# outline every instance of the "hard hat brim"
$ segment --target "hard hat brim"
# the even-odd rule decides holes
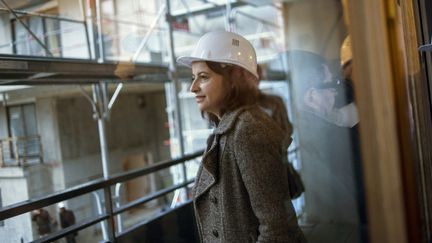
[[[194,62],[205,61],[222,63],[231,64],[243,67],[247,69],[248,68],[243,65],[241,65],[241,64],[228,59],[219,59],[211,58],[211,59],[187,56],[184,56],[177,58],[177,63],[188,67],[192,67],[192,63]]]
[[[190,68],[192,67],[192,63],[195,62],[202,61],[206,61],[222,63],[236,65],[241,67],[252,73],[256,78],[259,78],[257,73],[250,70],[249,70],[247,66],[240,64],[242,63],[233,62],[232,60],[220,59],[210,59],[194,57],[186,56],[180,56],[182,57],[178,57],[176,61],[177,61],[178,64],[186,66]]]
[[[177,63],[181,65],[187,66],[187,67],[191,68],[193,62],[198,61],[210,61],[202,58],[199,58],[187,56],[182,56],[177,58]]]

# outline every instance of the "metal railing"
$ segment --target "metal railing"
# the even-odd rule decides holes
[[[131,180],[141,176],[147,175],[175,165],[189,161],[199,157],[203,154],[203,151],[199,151],[180,158],[161,162],[152,165],[145,168],[121,173],[111,176],[107,179],[98,179],[49,195],[39,198],[31,199],[18,203],[0,208],[0,221],[6,220],[13,217],[41,208],[56,204],[56,203],[83,195],[103,188],[105,195],[105,212],[101,214],[85,219],[71,226],[50,234],[32,242],[50,242],[61,238],[67,235],[89,227],[105,220],[109,221],[108,222],[109,238],[108,242],[115,242],[120,233],[115,234],[114,229],[114,217],[121,213],[172,192],[180,188],[186,187],[195,181],[194,179],[188,180],[182,183],[170,186],[157,191],[129,203],[116,207],[115,203],[115,199],[111,197],[111,187],[119,183]]]
[[[43,153],[41,139],[39,135],[24,137],[12,137],[8,138],[0,139],[0,167],[11,166],[24,166],[32,164],[43,163]]]

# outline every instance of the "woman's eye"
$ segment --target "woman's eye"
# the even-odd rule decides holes
[[[208,76],[200,76],[199,78],[200,82],[204,82],[208,81]]]

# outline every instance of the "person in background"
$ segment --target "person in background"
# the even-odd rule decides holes
[[[256,84],[258,77],[255,49],[244,37],[234,33],[223,31],[214,31],[202,36],[190,56],[182,56],[177,59],[178,63],[192,68],[192,82],[190,91],[194,93],[196,102],[204,117],[216,127],[208,139],[207,147],[197,174],[193,191],[193,200],[198,230],[202,242],[222,242],[226,243],[249,242],[306,242],[304,236],[298,225],[294,209],[288,194],[287,176],[282,162],[283,150],[281,144],[288,144],[282,131],[257,104],[259,92]]]
[[[41,238],[51,233],[52,232],[52,228],[51,227],[55,222],[53,218],[50,215],[48,211],[42,208],[35,210],[32,213],[32,221],[35,221],[37,225],[38,229],[38,233]]]
[[[65,208],[65,204],[62,202],[58,204],[59,210],[59,214],[60,224],[61,228],[66,228],[75,224],[76,222],[75,216],[72,210],[69,210]],[[67,243],[76,243],[76,242],[75,238],[77,234],[75,231],[74,233],[68,234],[66,237],[66,239]]]
[[[275,121],[284,132],[287,137],[291,138],[292,133],[293,129],[292,125],[288,117],[288,114],[284,103],[281,97],[276,95],[267,94],[261,91],[259,93],[258,102],[259,106]],[[258,80],[257,85],[259,88],[259,84],[264,77],[262,68],[259,64],[257,67],[257,72],[259,77]]]
[[[258,104],[271,118],[282,130],[285,137],[286,136],[285,140],[289,145],[292,141],[292,137],[293,127],[289,119],[288,114],[283,99],[279,96],[265,93],[260,90],[258,100]],[[291,199],[295,199],[299,197],[304,191],[304,186],[300,176],[293,166],[288,160],[288,152],[286,149],[284,150],[283,161],[287,167],[288,181],[289,190]],[[262,66],[258,65],[257,67],[258,79],[257,86],[259,89],[259,84],[264,78]],[[281,148],[285,148],[289,147],[284,143]]]
[[[351,40],[349,36],[347,36],[342,44],[340,51],[340,58],[342,70],[342,78],[338,80],[327,83],[327,87],[333,89],[335,92],[334,103],[332,108],[327,111],[326,110],[324,114],[320,114],[323,118],[332,123],[338,126],[352,128],[358,125],[359,121],[357,107],[355,103],[354,96],[354,92],[352,74],[353,67],[352,63]]]

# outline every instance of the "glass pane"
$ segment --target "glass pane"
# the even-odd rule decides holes
[[[11,25],[12,25],[10,19],[8,11],[6,10],[1,9],[0,12],[0,23],[9,23],[7,24],[0,24],[0,33],[2,33],[2,35],[0,35],[0,53],[5,54],[12,54],[12,45],[13,47],[12,41],[11,34],[12,36]]]
[[[11,135],[11,137],[21,137],[25,136],[25,131],[23,113],[22,115],[21,107],[17,106],[18,107],[10,107],[9,110],[9,123]]]
[[[17,54],[26,55],[30,55],[30,37],[27,31],[19,21],[14,21],[15,29],[15,38],[14,42],[16,46],[16,52]],[[25,22],[27,20],[23,19],[24,23]]]
[[[39,17],[33,17],[29,19],[29,27],[37,38],[39,39],[39,41],[46,45],[42,21],[43,20]],[[33,36],[30,40],[30,53],[31,55],[40,56],[44,56],[46,55],[45,50],[38,42]]]
[[[123,2],[106,0],[102,5],[102,33],[105,55],[108,60],[120,60],[129,61],[134,59],[140,62],[144,62],[159,63],[163,62],[166,49],[164,48],[165,44],[163,35],[161,36],[162,29],[165,25],[163,18],[163,12],[158,1],[133,1],[129,4],[121,4]]]
[[[49,19],[45,19],[46,31],[47,40],[47,44],[49,48],[51,53],[55,56],[62,56],[61,44],[60,39],[61,35],[60,22],[59,20]]]
[[[23,115],[25,123],[26,136],[33,136],[38,135],[37,126],[36,116],[35,109],[35,105],[33,104],[29,104],[27,105],[23,105]]]
[[[35,156],[39,155],[40,141],[38,135],[37,123],[36,119],[35,106],[34,104],[23,105],[23,109],[26,132],[26,138],[23,142],[22,144],[24,151],[24,155],[27,156]]]
[[[342,16],[343,8],[341,2],[327,1],[306,1],[291,3],[284,13],[286,28],[286,39],[285,50],[279,54],[284,61],[284,68],[288,74],[292,97],[293,113],[292,119],[298,138],[302,177],[305,184],[305,215],[301,218],[306,222],[315,222],[327,228],[329,222],[337,222],[348,225],[354,234],[355,241],[363,242],[366,238],[367,223],[365,208],[361,159],[359,146],[358,129],[359,121],[355,99],[350,67],[352,59],[347,38],[347,29]]]

